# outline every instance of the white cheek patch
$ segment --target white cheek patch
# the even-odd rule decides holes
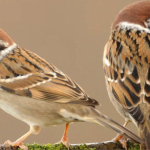
[[[150,30],[149,29],[137,24],[126,22],[121,22],[120,24],[119,22],[119,27],[122,29],[126,29],[131,30],[129,29],[138,30],[142,32],[150,33]]]
[[[14,43],[14,44],[5,49],[1,51],[0,52],[0,61],[7,55],[15,48],[17,47],[16,43]]]

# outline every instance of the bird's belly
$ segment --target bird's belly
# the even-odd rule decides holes
[[[41,100],[37,100],[26,97],[23,97],[12,94],[5,92],[0,91],[0,108],[6,112],[20,120],[24,121],[25,122],[30,125],[47,126],[53,125],[57,125],[62,124],[67,122],[67,120],[62,117],[59,113],[61,108],[61,105],[58,104],[50,101]]]

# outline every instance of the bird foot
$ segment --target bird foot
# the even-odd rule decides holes
[[[8,145],[13,147],[14,146],[18,146],[22,149],[24,150],[28,150],[28,147],[24,145],[23,145],[22,141],[18,140],[19,141],[12,142],[8,140],[4,143],[4,145]]]
[[[58,142],[54,144],[60,144],[61,143],[66,146],[68,150],[69,150],[70,144],[66,138],[63,138]]]
[[[127,150],[127,142],[125,137],[123,136],[125,135],[119,134],[114,138],[112,139],[113,141],[118,142],[119,141],[124,149]]]

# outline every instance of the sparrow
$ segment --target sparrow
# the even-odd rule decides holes
[[[137,127],[140,138],[144,140],[143,144],[141,144],[141,150],[150,150],[150,1],[141,1],[130,5],[121,10],[115,19],[112,25],[110,37],[104,49],[103,60],[103,66],[105,75],[106,83],[107,90],[111,101],[115,107],[118,112],[125,118],[124,126],[126,126],[129,122],[133,122]],[[116,136],[116,140],[120,140],[122,135]]]
[[[26,123],[30,126],[30,130],[24,135],[20,138],[14,142],[6,141],[5,144],[13,146],[18,146],[25,150],[29,149],[22,143],[29,135],[34,134],[39,134],[41,127],[45,127],[62,124],[66,124],[65,130],[62,138],[60,142],[61,142],[69,148],[69,143],[67,139],[67,134],[70,122],[89,122],[98,124],[112,129],[121,134],[128,137],[134,141],[140,143],[144,142],[140,138],[116,122],[110,119],[106,116],[99,112],[95,107],[99,105],[99,102],[94,99],[89,97],[86,93],[81,87],[53,65],[45,61],[45,60],[34,53],[17,45],[1,28],[0,31],[0,108],[9,114]]]

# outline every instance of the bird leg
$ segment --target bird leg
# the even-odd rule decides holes
[[[70,144],[69,144],[67,136],[69,126],[69,122],[68,124],[66,124],[63,136],[59,142],[57,143],[62,143],[69,149]]]
[[[113,141],[118,142],[118,141],[122,144],[123,148],[127,149],[127,145],[126,138],[123,136],[125,135],[119,134],[118,133],[116,137],[112,139]],[[129,122],[132,122],[129,120],[125,119],[125,123],[123,125],[125,128]]]
[[[24,150],[28,150],[28,147],[22,144],[24,143],[22,143],[29,135],[34,134],[38,134],[40,131],[40,127],[38,126],[30,126],[30,130],[25,134],[14,142],[12,142],[8,140],[4,143],[4,145],[17,146],[18,146]]]

